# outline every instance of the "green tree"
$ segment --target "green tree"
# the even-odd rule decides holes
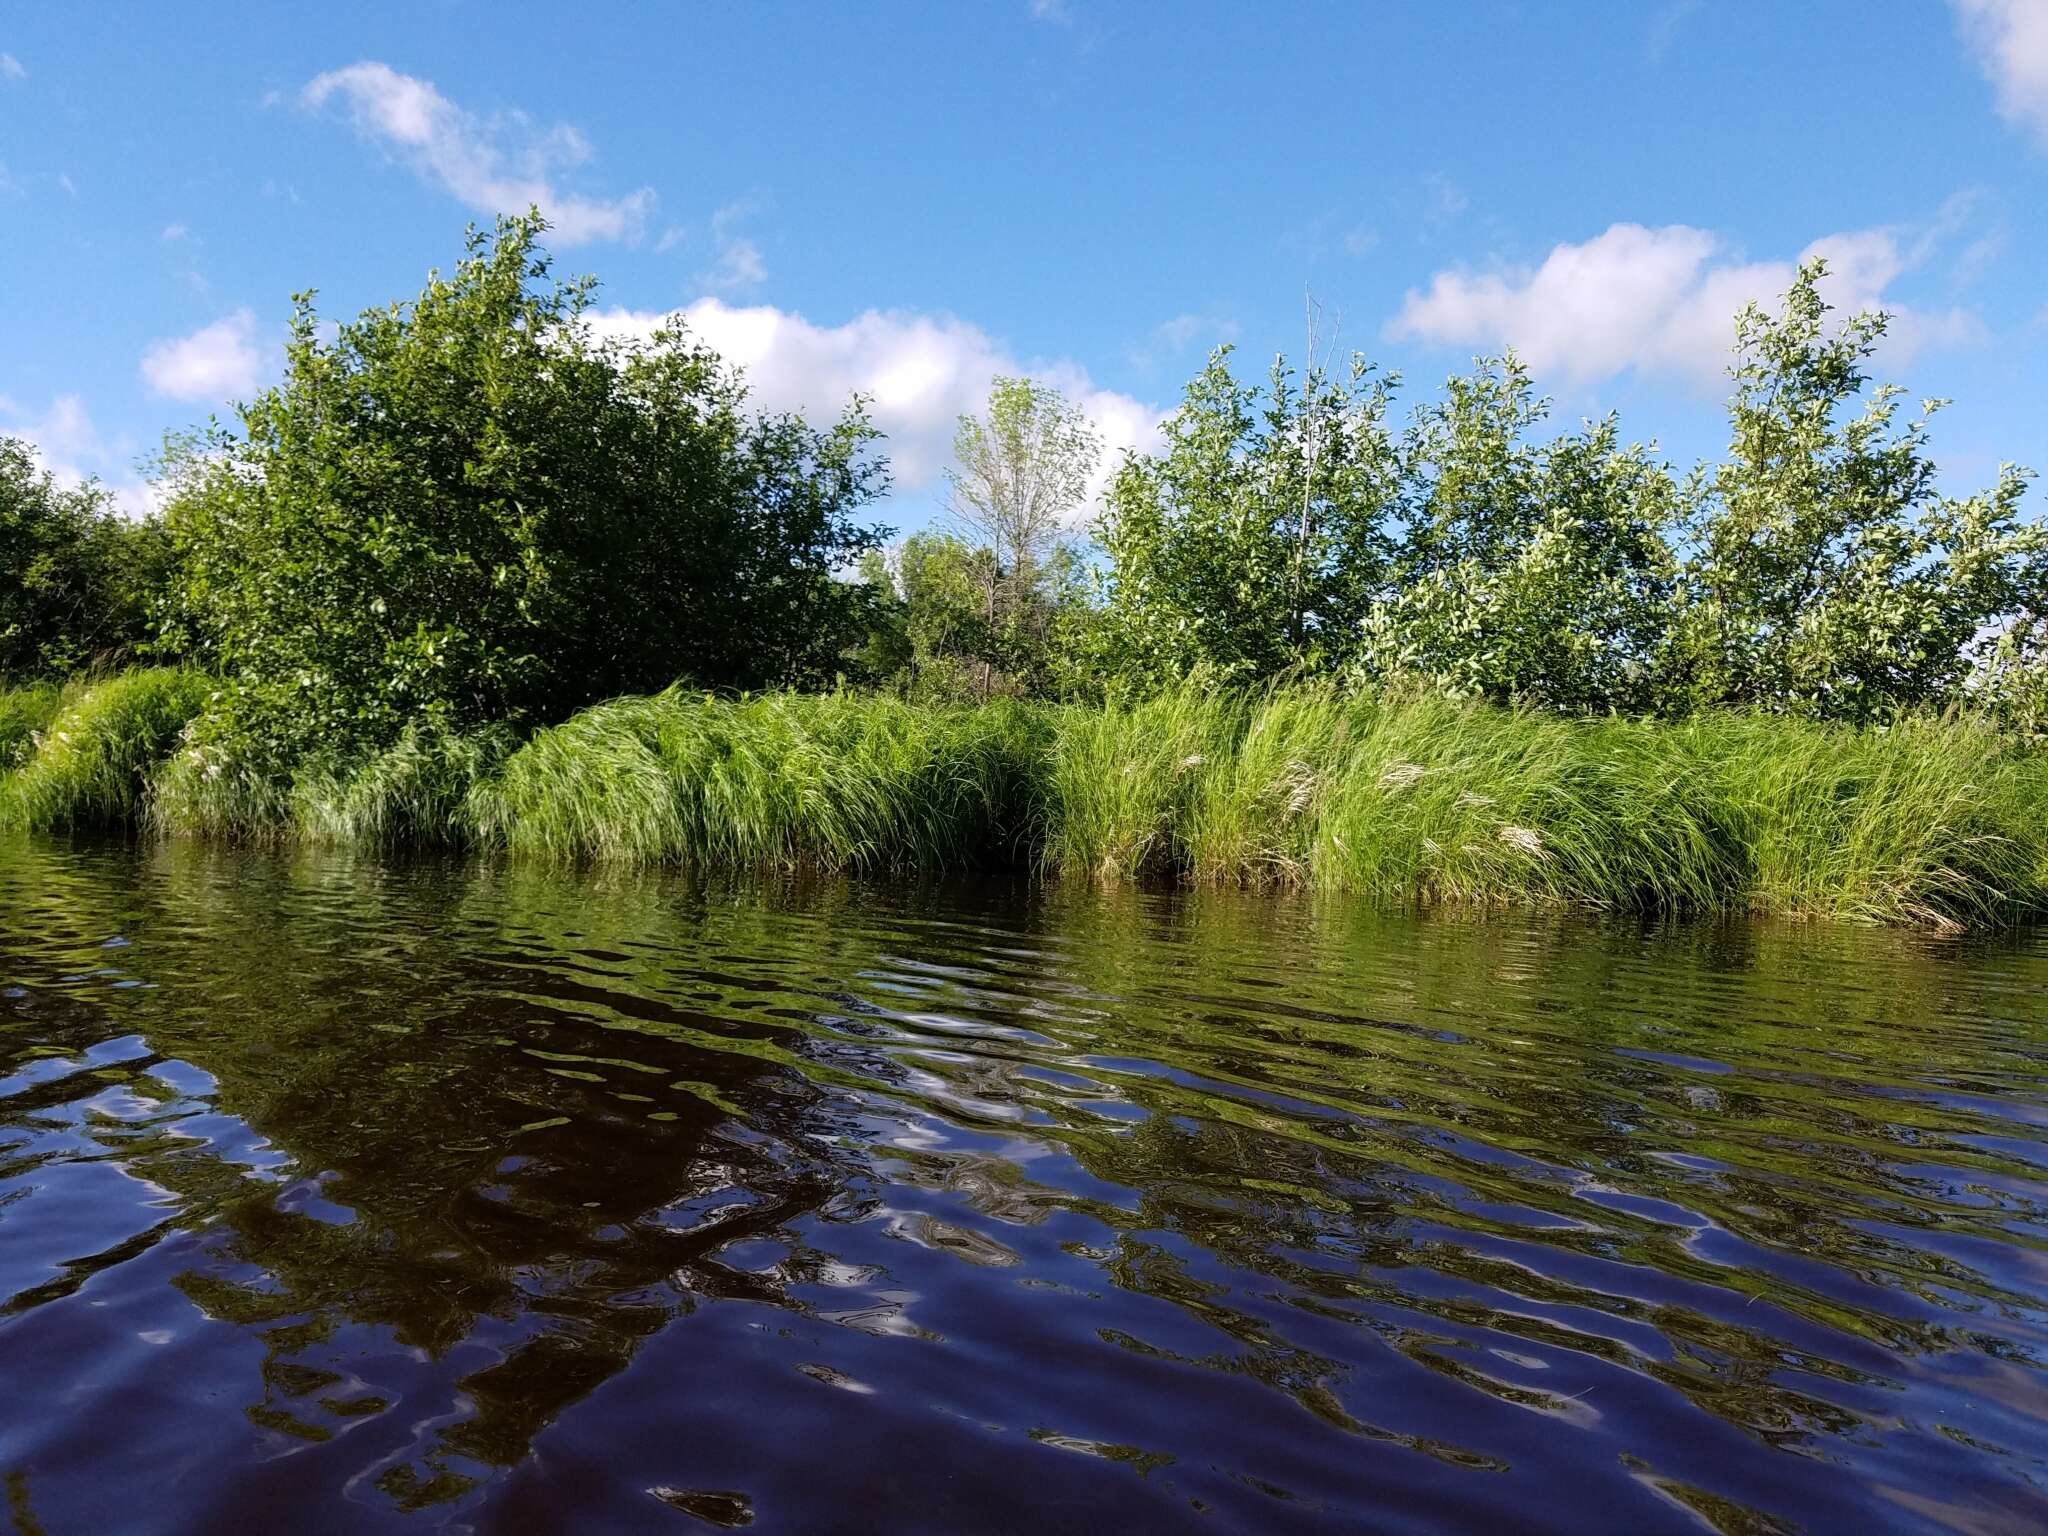
[[[964,549],[975,554],[983,629],[972,652],[981,658],[980,685],[984,698],[1000,687],[1029,690],[1042,681],[1052,628],[1064,538],[1071,516],[1082,504],[1102,455],[1101,437],[1087,417],[1052,387],[1024,378],[996,377],[983,415],[959,417],[954,442],[954,463],[948,473],[951,518],[965,537]],[[931,544],[920,556],[957,563],[962,552]]]
[[[2042,611],[2048,549],[2041,527],[2021,517],[2026,472],[2007,465],[1993,489],[1961,500],[1939,494],[1927,420],[1942,402],[1927,401],[1920,416],[1901,423],[1899,387],[1868,388],[1867,362],[1886,329],[1885,315],[1865,312],[1833,327],[1819,289],[1826,268],[1815,260],[1803,266],[1777,315],[1752,305],[1739,316],[1729,455],[1713,474],[1680,586],[1682,607],[1673,638],[1671,686],[1676,705],[1734,704],[1858,722],[1959,697],[1987,658],[1999,620]]]
[[[1227,347],[1217,350],[1165,424],[1163,452],[1128,455],[1113,477],[1096,530],[1105,558],[1101,611],[1084,632],[1090,664],[1120,684],[1146,689],[1200,671],[1223,680],[1256,681],[1295,667],[1330,668],[1355,655],[1371,605],[1383,592],[1389,561],[1388,522],[1401,493],[1398,449],[1385,419],[1393,383],[1358,360],[1339,378],[1312,368],[1299,385],[1281,359],[1263,390],[1232,375]]]
[[[121,517],[96,482],[69,489],[58,485],[40,466],[28,443],[0,437],[0,679],[58,677],[93,664],[110,664],[132,653],[152,636],[151,612],[167,559],[162,529],[152,520],[131,522]]]
[[[870,640],[865,656],[873,675],[907,697],[933,701],[962,702],[987,698],[992,688],[1021,692],[1039,691],[1047,681],[1044,637],[1008,613],[991,622],[985,604],[997,561],[993,548],[971,545],[952,533],[937,531],[911,535],[887,557],[877,552],[865,558],[862,578],[881,595],[885,617]],[[1043,590],[1034,603],[1056,609],[1071,584],[1056,579],[1064,567],[1057,550],[1048,561]]]
[[[741,379],[677,326],[640,345],[596,339],[583,320],[592,282],[555,280],[538,241],[547,225],[536,213],[475,232],[452,274],[433,274],[414,301],[368,311],[326,335],[309,293],[296,299],[282,381],[238,410],[238,430],[210,429],[175,463],[167,522],[179,556],[178,633],[303,744],[388,740],[411,719],[455,724],[554,720],[595,699],[686,681],[705,688],[829,682],[864,623],[869,593],[835,576],[877,539],[854,515],[887,485],[860,402],[822,432],[793,416],[753,414]]]
[[[1649,448],[1621,445],[1613,416],[1541,445],[1527,439],[1548,412],[1520,361],[1511,355],[1448,381],[1443,399],[1420,410],[1403,446],[1405,528],[1393,560],[1392,588],[1368,618],[1361,660],[1366,674],[1416,676],[1453,695],[1538,704],[1570,712],[1637,711],[1652,708],[1659,660],[1669,617],[1675,558],[1668,537],[1678,519],[1684,493]]]

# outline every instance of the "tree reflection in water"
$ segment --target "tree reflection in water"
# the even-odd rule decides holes
[[[1438,1522],[1766,1529],[1825,1510],[1990,1521],[2032,1514],[2048,1444],[2041,1402],[2042,1057],[2011,1001],[2048,977],[2039,942],[1957,951],[1886,936],[1728,924],[1670,929],[1560,919],[1416,919],[1231,896],[950,885],[745,884],[292,854],[17,848],[0,886],[0,1351],[36,1386],[0,1414],[15,1506],[58,1530],[156,1485],[167,1530],[292,1511],[300,1529],[694,1520],[853,1529],[986,1520],[1026,1503],[1044,1529],[1108,1515],[1341,1528],[1371,1508]],[[135,1454],[111,1477],[87,1450],[111,1442]]]

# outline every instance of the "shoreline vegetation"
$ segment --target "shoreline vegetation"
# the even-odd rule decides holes
[[[0,826],[37,831],[107,829],[270,842],[471,848],[553,860],[883,871],[1003,869],[1109,882],[1161,879],[1350,894],[1387,904],[1560,904],[1655,914],[1753,913],[1965,928],[2009,924],[2048,914],[2048,756],[1971,716],[1905,718],[1879,730],[1718,711],[1677,722],[1560,716],[1409,690],[1361,696],[1313,682],[1255,690],[1186,686],[1133,703],[929,705],[852,692],[719,697],[677,690],[601,703],[519,741],[497,729],[463,735],[413,729],[376,754],[303,766],[288,779],[241,772],[190,739],[216,684],[191,670],[142,669],[75,686],[0,692],[0,758],[18,763],[0,779]]]
[[[146,517],[122,517],[104,487],[58,483],[27,443],[0,437],[0,829],[496,850],[522,858],[873,870],[1001,868],[1108,882],[1162,879],[1338,892],[1386,903],[1551,903],[1657,913],[1751,912],[1977,928],[2048,917],[2048,527],[2028,510],[2030,473],[2010,463],[1970,495],[1943,488],[1923,410],[1868,377],[1886,317],[1833,312],[1823,263],[1803,265],[1775,310],[1749,304],[1733,321],[1726,453],[1684,470],[1607,418],[1557,429],[1517,357],[1483,358],[1396,417],[1400,381],[1364,360],[1318,357],[1312,305],[1307,366],[1245,378],[1219,348],[1145,445],[1106,463],[1095,424],[1042,380],[995,378],[984,410],[958,419],[944,522],[900,540],[867,517],[891,473],[862,398],[829,423],[757,405],[743,376],[673,318],[643,335],[609,332],[590,308],[595,281],[554,276],[537,213],[470,232],[462,257],[412,298],[333,323],[296,295],[277,381],[199,430],[167,437]]]

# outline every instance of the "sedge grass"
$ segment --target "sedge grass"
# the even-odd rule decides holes
[[[931,710],[876,696],[775,694],[729,701],[675,690],[597,706],[533,737],[470,796],[470,819],[483,840],[520,852],[616,861],[680,861],[737,865],[808,864],[826,868],[956,867],[1004,860],[1031,838],[1030,782],[1040,734],[1037,713],[1023,706]]]
[[[0,774],[10,772],[21,765],[34,751],[39,738],[61,707],[63,692],[55,683],[33,683],[0,689]]]
[[[148,775],[162,762],[207,695],[208,685],[201,675],[176,668],[137,669],[69,687],[17,766],[0,781],[0,825],[37,831],[123,824],[134,820]]]
[[[847,693],[719,698],[679,690],[603,703],[517,743],[506,732],[407,731],[392,748],[362,760],[268,763],[225,715],[200,714],[208,686],[188,672],[129,673],[55,698],[41,692],[0,695],[0,726],[26,745],[23,763],[0,777],[0,818],[19,826],[56,827],[146,818],[163,833],[356,844],[446,843],[560,860],[873,870],[1010,866],[1106,884],[1156,879],[1348,893],[1386,904],[1563,904],[1643,912],[1753,912],[1955,927],[1999,925],[2048,915],[2048,753],[1965,716],[1915,718],[1870,731],[1724,712],[1677,722],[1564,718],[1397,690],[1361,694],[1302,684],[1257,692],[1188,688],[1104,707],[1004,703],[950,708]]]

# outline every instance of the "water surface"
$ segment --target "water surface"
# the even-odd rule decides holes
[[[1350,903],[1005,884],[721,883],[335,856],[11,843],[0,847],[0,1462],[8,1513],[21,1532],[763,1531],[2025,1531],[2048,1522],[2048,937],[1956,944],[1843,928],[1378,914]]]

